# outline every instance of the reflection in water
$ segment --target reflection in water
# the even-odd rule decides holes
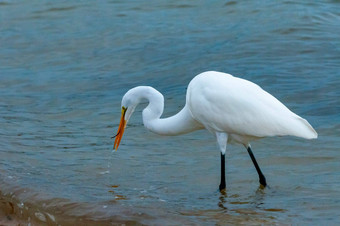
[[[226,210],[229,208],[225,207],[226,200],[227,196],[227,193],[225,189],[219,192],[222,194],[220,195],[218,205],[221,209]]]
[[[260,207],[264,204],[265,194],[266,194],[263,188],[259,187],[260,188],[256,190],[253,195],[248,196],[246,200],[245,201],[245,197],[241,197],[240,195],[236,194],[233,195],[228,197],[226,190],[221,191],[220,193],[218,205],[221,209],[230,210],[234,210],[235,207],[239,207],[243,205],[246,206],[254,206],[257,208],[262,208]],[[228,206],[230,207],[228,209],[227,205]]]
[[[277,208],[265,208],[266,204],[265,202],[266,196],[269,193],[268,188],[262,189],[264,188],[260,187],[252,194],[247,197],[240,196],[239,194],[234,194],[229,196],[225,190],[220,193],[219,197],[218,206],[220,209],[219,213],[223,214],[227,218],[231,217],[232,218],[235,213],[239,214],[244,217],[245,216],[247,217],[241,221],[237,220],[238,224],[239,223],[243,222],[260,224],[264,223],[275,222],[274,213],[271,217],[267,216],[266,212],[279,213],[283,213],[287,211],[285,209]]]

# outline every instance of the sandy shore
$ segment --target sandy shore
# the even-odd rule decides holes
[[[30,223],[28,222],[18,218],[15,214],[13,204],[10,202],[6,201],[2,198],[1,197],[0,204],[0,226],[18,226],[27,225]]]

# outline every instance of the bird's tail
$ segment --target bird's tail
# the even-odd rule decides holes
[[[298,116],[298,117],[294,126],[294,131],[292,135],[303,138],[308,139],[316,139],[318,136],[317,132],[314,129],[309,123],[308,121]]]

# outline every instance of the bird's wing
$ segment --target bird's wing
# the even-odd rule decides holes
[[[307,138],[315,138],[316,133],[307,121],[292,112],[277,99],[257,85],[249,81],[226,74],[217,72],[209,72],[199,75],[194,78],[189,85],[187,96],[187,103],[189,106],[192,114],[195,119],[203,124],[209,130],[226,132],[232,134],[257,137],[290,135]]]

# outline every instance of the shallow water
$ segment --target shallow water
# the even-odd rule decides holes
[[[112,223],[151,224],[163,225],[173,224],[339,224],[340,198],[338,194],[340,187],[340,101],[340,1],[299,1],[273,1],[224,1],[155,1],[141,2],[107,1],[56,2],[0,1],[0,184],[1,210],[8,219],[18,218],[26,222],[71,225],[75,222],[108,225]],[[182,108],[187,84],[197,74],[207,70],[223,71],[253,81],[275,96],[295,112],[308,120],[318,132],[320,138],[311,141],[291,137],[267,138],[251,144],[269,185],[265,190],[259,189],[257,174],[245,149],[240,145],[229,146],[226,163],[227,179],[227,194],[218,193],[219,175],[219,153],[213,136],[204,130],[177,137],[161,137],[146,131],[141,122],[141,105],[131,119],[118,152],[112,152],[113,142],[110,138],[117,129],[120,117],[120,103],[122,95],[130,88],[139,85],[151,85],[165,95],[165,117],[174,114]]]

